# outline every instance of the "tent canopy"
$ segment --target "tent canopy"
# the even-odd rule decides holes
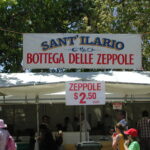
[[[87,81],[105,81],[106,91],[106,97],[107,101],[122,101],[126,100],[126,101],[130,100],[139,101],[150,101],[150,72],[136,72],[120,71],[122,72],[116,71],[111,71],[107,72],[84,72],[62,73],[9,73],[0,73],[0,103],[35,103],[35,100],[38,99],[40,103],[65,103],[65,82],[70,81],[76,81],[80,80]]]

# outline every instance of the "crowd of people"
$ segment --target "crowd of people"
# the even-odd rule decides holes
[[[63,142],[63,134],[61,128],[58,128],[58,132],[56,132],[55,137],[53,136],[50,125],[50,117],[46,115],[45,114],[42,118],[42,122],[39,127],[39,134],[36,138],[37,143],[38,141],[39,146],[39,150],[60,150],[61,148],[61,146]]]
[[[63,132],[70,131],[80,131],[80,125],[81,127],[81,131],[85,132],[85,130],[90,131],[91,129],[90,125],[86,119],[85,118],[84,114],[82,112],[81,117],[81,125],[80,123],[80,119],[78,117],[74,117],[73,122],[73,123],[71,122],[69,117],[67,115],[64,119],[64,123],[63,125],[59,123],[56,125],[57,131],[55,135],[55,137],[54,138],[51,131],[50,122],[50,117],[46,115],[45,114],[42,118],[42,123],[40,125],[40,134],[37,138],[37,140],[39,144],[39,150],[48,150],[52,149],[56,150],[61,149],[61,146],[63,142]]]
[[[112,149],[115,150],[150,150],[150,122],[149,115],[147,111],[143,111],[142,115],[142,119],[140,119],[137,123],[137,127],[135,128],[129,128],[128,125],[126,118],[126,112],[124,111],[119,111],[118,114],[118,121],[116,125],[115,126],[115,131],[112,135]],[[86,131],[84,130],[90,131],[91,129],[90,125],[86,119],[84,118],[84,114],[81,114],[81,124],[78,117],[75,117],[72,124],[69,117],[65,117],[64,119],[64,123],[63,125],[59,124],[57,124],[57,131],[58,131],[55,135],[55,137],[53,137],[50,127],[50,119],[47,115],[42,117],[42,122],[40,126],[40,136],[38,137],[39,147],[40,150],[47,150],[52,149],[59,150],[63,142],[63,135],[62,131],[80,131],[80,125],[81,127],[81,131]]]
[[[124,111],[119,111],[118,120],[117,124],[115,126],[115,130],[112,135],[112,149],[115,150],[150,150],[150,122],[149,115],[148,111],[143,111],[142,114],[142,118],[138,120],[137,125],[135,128],[129,128],[128,125],[126,118],[126,112]],[[86,131],[84,130],[90,131],[91,129],[90,125],[86,119],[85,119],[83,114],[81,114],[81,123],[78,118],[79,117],[75,117],[74,120],[73,125],[71,122],[69,117],[65,117],[64,120],[64,125],[58,124],[57,125],[57,131],[55,135],[53,135],[51,130],[50,123],[50,117],[46,115],[42,116],[42,121],[39,127],[40,134],[35,138],[35,135],[32,136],[31,141],[32,145],[30,150],[33,150],[36,140],[39,144],[39,150],[49,150],[51,149],[60,150],[63,142],[63,131]],[[5,124],[3,119],[0,119],[0,150],[6,150],[6,145],[8,140],[8,136],[10,136],[10,134],[7,129],[7,125]]]
[[[149,115],[147,111],[143,111],[142,115],[142,119],[141,119],[137,122],[137,126],[136,128],[132,128],[128,129],[128,125],[126,119],[126,115],[124,111],[121,111],[120,116],[120,120],[115,126],[115,131],[112,136],[112,148],[115,150],[150,150],[150,122]]]

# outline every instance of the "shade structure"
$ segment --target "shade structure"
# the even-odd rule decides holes
[[[39,103],[47,104],[48,103],[65,103],[65,83],[68,81],[80,81],[78,80],[87,81],[105,81],[105,86],[106,102],[122,101],[123,102],[133,101],[138,102],[150,101],[150,72],[135,72],[120,71],[122,72],[116,71],[111,71],[107,72],[84,72],[62,73],[0,73],[0,103],[5,105],[10,104],[36,104],[37,120],[37,132],[39,136]]]
[[[83,72],[61,73],[0,73],[0,103],[3,104],[20,103],[18,104],[27,103],[35,103],[38,96],[38,103],[65,103],[65,83],[68,81],[77,81],[81,80],[86,81],[105,81],[106,91],[105,90],[106,96],[106,102],[119,101],[150,101],[150,72],[136,71],[108,71],[104,72]]]

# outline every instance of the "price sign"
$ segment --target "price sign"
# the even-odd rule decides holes
[[[104,105],[105,103],[105,84],[104,82],[88,81],[79,81],[77,82],[67,82],[66,85],[66,105]]]

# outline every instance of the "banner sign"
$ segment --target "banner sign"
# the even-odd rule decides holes
[[[27,34],[23,34],[23,67],[28,69],[57,68],[84,68],[107,69],[105,68],[112,69],[141,69],[141,36],[138,34],[71,34],[67,33],[63,34],[31,34],[25,33]]]
[[[80,81],[76,82],[66,82],[66,105],[104,105],[105,103],[105,84],[104,82],[88,81]]]
[[[122,103],[113,103],[113,109],[116,110],[122,110]]]

